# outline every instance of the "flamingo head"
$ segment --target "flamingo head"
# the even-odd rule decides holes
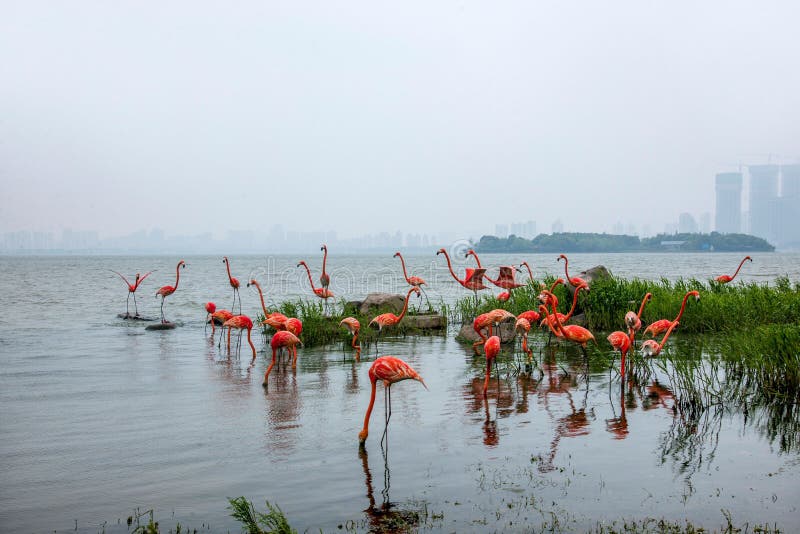
[[[557,260],[557,261],[561,261],[563,258],[566,262],[567,258],[564,254],[560,254]]]
[[[647,339],[643,344],[641,348],[641,353],[643,357],[651,357],[656,356],[660,352],[660,348],[657,342],[652,339]]]
[[[447,254],[446,250],[444,248],[440,248],[437,252],[437,255],[442,254]]]
[[[252,279],[247,283],[247,287],[250,287],[252,285],[257,285],[257,281],[253,279]]]
[[[180,260],[182,261],[179,261],[178,266],[182,267],[180,268],[185,268],[186,264],[184,260]]]
[[[320,250],[326,252],[327,252],[327,248],[326,244],[322,244]]]
[[[700,300],[700,296],[699,292],[695,290],[696,291],[691,291],[689,294],[694,296],[696,301],[698,301]]]
[[[223,263],[227,264],[228,263],[228,259],[227,257],[223,257]]]
[[[753,261],[751,257],[750,256],[746,256],[745,259],[751,262]]]
[[[465,254],[465,258],[469,257],[470,255],[475,256],[476,253],[475,252],[473,249],[468,249]]]
[[[211,314],[215,313],[216,309],[216,306],[214,302],[209,302],[205,304],[205,308],[208,313]]]
[[[399,257],[402,254],[399,251],[397,252],[393,255],[393,258]],[[438,252],[437,253],[438,255]]]
[[[306,262],[301,260],[302,261],[299,261],[296,267],[305,266],[307,265]]]

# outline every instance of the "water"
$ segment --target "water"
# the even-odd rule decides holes
[[[380,384],[365,454],[359,454],[357,439],[369,397],[368,366],[375,355],[366,353],[359,364],[340,346],[301,349],[297,371],[281,366],[272,371],[268,393],[260,385],[268,359],[261,353],[252,369],[247,354],[229,359],[203,334],[204,301],[228,308],[233,297],[220,257],[189,257],[177,292],[166,300],[166,316],[181,325],[173,331],[147,332],[142,324],[116,318],[125,308],[126,289],[110,268],[128,274],[157,269],[137,292],[140,313],[158,317],[157,287],[174,283],[176,257],[0,257],[0,293],[6,313],[0,316],[0,442],[0,531],[71,532],[126,532],[125,519],[136,509],[153,509],[162,525],[239,532],[239,525],[228,516],[226,497],[246,495],[262,510],[265,498],[279,505],[296,529],[338,530],[339,525],[365,530],[392,516],[417,511],[420,527],[453,531],[520,530],[557,519],[569,529],[591,526],[595,520],[653,516],[717,526],[723,522],[721,509],[730,511],[734,522],[774,522],[790,531],[800,527],[797,443],[787,449],[765,429],[757,413],[724,412],[688,432],[670,408],[675,399],[650,381],[622,392],[618,373],[599,360],[586,367],[580,353],[560,345],[545,351],[541,335],[533,336],[534,351],[548,362],[541,379],[512,373],[514,359],[507,351],[501,359],[503,380],[492,380],[486,404],[481,394],[485,364],[448,335],[385,340],[380,352],[403,357],[425,378],[429,392],[416,382],[402,382],[392,387],[393,411],[385,456],[380,441],[383,425],[383,396]],[[588,255],[570,255],[575,272],[602,263],[617,275],[647,278],[711,277],[734,270],[741,254]],[[269,304],[310,293],[293,257],[231,257],[232,273],[241,280],[245,313],[256,315],[257,294],[243,284],[252,275],[264,285]],[[336,296],[360,298],[369,290],[402,291],[398,261],[380,257],[332,257],[329,264]],[[800,282],[800,254],[762,254],[742,269],[741,279],[770,282],[780,275]],[[441,258],[406,258],[414,273],[428,279],[430,300],[450,302],[466,293],[447,276]],[[564,272],[553,254],[528,257],[485,255],[483,264],[495,265],[528,259],[537,275]],[[321,259],[313,254],[308,259],[317,279]]]

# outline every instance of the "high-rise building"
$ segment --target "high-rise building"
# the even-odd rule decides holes
[[[750,199],[749,208],[750,234],[766,239],[771,242],[775,241],[776,228],[778,223],[776,210],[778,194],[778,181],[779,165],[754,165],[748,167],[750,176]]]
[[[800,249],[800,164],[781,165],[781,195],[777,202],[777,223],[775,229],[775,245],[783,249]]]
[[[742,174],[738,172],[732,172],[728,173],[720,173],[716,175],[716,206],[715,231],[722,233],[737,233],[741,232],[741,205],[742,183]]]
[[[698,225],[695,219],[691,214],[687,213],[682,213],[679,215],[678,226],[678,233],[697,233],[698,229]]]

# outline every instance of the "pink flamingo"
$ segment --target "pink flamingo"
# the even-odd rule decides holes
[[[488,338],[482,333],[483,329],[488,329],[488,335],[492,336],[492,322],[488,312],[477,315],[473,321],[473,329],[478,335],[480,339],[473,343],[473,348],[477,354],[478,353],[477,347],[485,343]]]
[[[487,364],[485,378],[483,388],[483,395],[485,399],[487,396],[488,386],[490,378],[492,362],[494,362],[496,368],[496,356],[499,355],[501,342],[498,336],[495,335],[488,338],[484,345],[484,351]],[[499,380],[499,371],[497,373],[498,378]]]
[[[265,373],[262,386],[267,387],[268,383],[268,377],[276,361],[277,350],[281,348],[287,348],[292,356],[293,353],[292,369],[296,368],[297,354],[297,344],[302,345],[302,342],[292,333],[286,330],[283,330],[275,333],[272,337],[270,344],[272,351],[272,360]]]
[[[327,290],[330,284],[330,276],[326,272],[326,263],[328,254],[328,250],[326,244],[322,244],[320,250],[324,252],[323,260],[322,265],[322,272],[320,276],[320,283],[321,287]]]
[[[427,389],[423,379],[412,367],[402,360],[393,356],[383,356],[375,360],[371,366],[368,373],[371,384],[371,395],[364,421],[364,425],[359,434],[359,443],[362,448],[368,436],[369,421],[376,397],[376,384],[379,379],[383,382],[385,394],[385,428],[381,443],[385,438],[391,413],[391,385],[397,382],[408,379],[417,380]]]
[[[239,294],[239,290],[240,284],[237,278],[231,276],[231,273],[229,261],[227,257],[223,257],[223,263],[226,263],[227,274],[229,278],[229,282],[233,290],[234,294],[234,298],[232,306],[232,311],[234,309],[237,295],[239,295],[239,302],[240,304],[239,311],[241,315],[241,298]]]
[[[587,343],[590,341],[597,343],[592,333],[587,329],[577,325],[563,325],[558,315],[554,315],[556,328],[561,332],[563,338],[567,340],[580,345],[582,349],[584,356],[587,356],[586,349]],[[539,305],[539,311],[549,318],[550,314],[545,306]],[[548,325],[555,334],[556,330],[551,323],[548,319]]]
[[[352,340],[351,347],[356,350],[356,354],[355,358],[357,362],[360,359],[361,345],[357,343],[358,336],[360,331],[360,322],[353,317],[346,317],[340,321],[339,325],[345,327],[352,336]]]
[[[155,294],[156,298],[160,295],[162,297],[161,308],[161,319],[163,324],[167,323],[164,315],[163,308],[165,298],[170,295],[174,293],[177,289],[179,284],[180,274],[180,269],[185,267],[185,260],[180,260],[176,267],[176,281],[174,286],[165,285],[160,288]]]
[[[574,287],[586,286],[588,291],[588,282],[580,277],[570,277],[568,273],[568,260],[565,254],[560,254],[558,260],[564,259],[565,263],[565,272],[566,278],[570,285]]]
[[[475,269],[467,268],[465,271],[465,278],[460,280],[454,271],[453,271],[450,258],[445,249],[442,248],[437,251],[437,255],[444,254],[451,276],[460,284],[465,288],[473,291],[475,298],[476,306],[478,301],[477,295],[477,291],[488,288],[481,282],[486,270],[482,268]]]
[[[369,322],[368,326],[377,325],[379,330],[378,337],[376,340],[376,355],[378,348],[378,342],[383,328],[397,325],[403,318],[406,314],[408,307],[409,299],[411,294],[416,293],[418,297],[421,291],[416,287],[412,287],[408,292],[404,302],[403,308],[399,316],[391,312],[378,315]]]
[[[694,296],[696,301],[700,300],[699,292],[694,290],[688,292],[684,295],[681,307],[678,314],[674,320],[662,319],[650,324],[643,332],[643,336],[647,336],[649,334],[654,337],[667,330],[673,322],[679,321],[683,314],[686,306],[687,301],[690,296]]]
[[[515,325],[515,331],[522,336],[522,351],[527,354],[528,360],[530,362],[532,358],[532,350],[528,346],[528,334],[530,330],[531,326],[530,321],[523,317],[518,316]]]
[[[126,311],[125,318],[130,318],[129,309],[129,304],[130,296],[133,295],[135,307],[135,313],[134,317],[139,317],[138,308],[136,301],[135,293],[139,286],[153,271],[148,272],[141,277],[139,273],[136,273],[134,284],[131,284],[121,273],[112,270],[112,272],[120,276],[128,288],[128,293],[126,301]]]
[[[254,279],[251,279],[246,287],[255,286],[259,294],[264,319],[261,324],[265,324],[270,326],[276,330],[284,330],[287,319],[286,316],[278,312],[269,313],[266,308],[262,289],[258,281]]]
[[[723,284],[731,282],[735,278],[739,272],[745,261],[749,261],[752,262],[752,258],[749,256],[745,256],[741,261],[738,267],[732,276],[727,275],[723,275],[719,276],[715,279],[718,282]]]
[[[628,311],[625,316],[624,320],[629,332],[630,343],[635,347],[635,343],[634,341],[635,335],[640,329],[642,325],[641,320],[641,316],[646,305],[652,297],[652,293],[647,292],[643,298],[637,314],[632,311]]]
[[[430,305],[426,292],[422,286],[427,285],[424,279],[417,276],[413,276],[409,277],[407,271],[405,262],[402,255],[398,250],[393,257],[399,257],[402,265],[403,273],[405,279],[408,284],[414,287],[418,287],[422,292],[425,296],[429,309]]]
[[[213,323],[213,319],[212,315],[216,312],[216,307],[215,303],[211,302],[207,302],[205,305],[205,310],[207,311],[207,315],[205,320],[205,324],[204,331],[207,330],[207,326],[209,321]],[[213,325],[212,327],[212,336],[213,334]]]
[[[317,288],[314,286],[309,267],[306,262],[301,260],[297,265],[297,267],[303,266],[306,269],[310,285],[313,292],[316,296],[324,300],[326,307],[328,299],[334,297],[334,294],[328,288],[322,287]]]
[[[566,315],[557,312],[555,306],[559,303],[558,302],[557,298],[553,293],[548,290],[543,290],[542,293],[547,297],[545,300],[555,305],[551,306],[553,309],[553,314],[546,320],[555,326],[555,319],[557,318],[563,323],[564,323],[570,320],[576,309],[579,291],[584,290],[588,291],[588,286],[577,286],[574,293],[572,306]],[[556,334],[559,338],[558,334]]]
[[[252,356],[251,365],[256,360],[256,350],[251,338],[251,333],[253,325],[252,320],[245,315],[238,315],[232,317],[223,323],[222,328],[228,328],[227,345],[228,354],[230,354],[231,332],[232,329],[247,330],[247,340],[252,350]]]
[[[671,323],[660,343],[657,342],[653,339],[647,339],[642,345],[641,352],[643,357],[653,357],[659,355],[663,349],[671,333],[680,323],[676,320]]]
[[[630,336],[624,332],[620,331],[614,331],[607,338],[613,348],[619,351],[621,355],[621,376],[625,377],[625,368],[626,356],[632,344]]]

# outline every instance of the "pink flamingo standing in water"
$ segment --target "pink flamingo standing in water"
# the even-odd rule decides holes
[[[676,319],[670,326],[666,332],[660,343],[657,342],[653,339],[645,340],[642,346],[641,351],[643,357],[653,357],[659,355],[663,349],[671,333],[680,323]]]
[[[749,261],[752,262],[752,258],[749,256],[745,256],[741,261],[738,267],[732,276],[727,275],[723,275],[719,276],[715,279],[718,282],[723,284],[731,282],[737,275],[742,267],[745,261]]]
[[[508,290],[520,287],[525,284],[518,284],[514,279],[514,274],[515,268],[512,266],[500,266],[500,273],[497,279],[492,279],[488,276],[484,274],[484,278],[496,286]],[[477,264],[478,268],[483,268],[477,253],[473,249],[469,249],[465,254],[465,257],[473,256]],[[498,298],[503,301],[508,300],[510,293],[508,292],[504,292],[509,294]]]
[[[521,335],[522,339],[522,351],[527,355],[528,363],[530,363],[532,359],[532,351],[528,345],[528,334],[530,330],[531,326],[530,321],[523,317],[518,316],[515,325],[515,332]]]
[[[386,436],[391,415],[391,387],[394,383],[408,379],[417,380],[427,389],[425,382],[419,374],[408,364],[402,360],[393,356],[384,356],[376,359],[371,366],[368,373],[371,384],[371,395],[364,421],[364,425],[359,434],[359,443],[362,448],[368,436],[369,421],[376,397],[376,384],[379,379],[383,382],[385,395],[385,426],[381,444]]]
[[[444,254],[451,276],[463,287],[473,291],[475,298],[476,307],[478,302],[477,291],[488,288],[481,282],[486,270],[482,268],[475,269],[467,268],[465,271],[465,278],[460,280],[454,271],[453,271],[450,258],[445,249],[442,248],[437,251],[437,255]]]
[[[623,378],[625,377],[625,368],[626,356],[632,344],[630,335],[620,331],[613,331],[607,338],[613,348],[619,351],[621,355],[621,368],[620,373]]]
[[[272,337],[270,344],[272,351],[272,360],[265,373],[262,386],[267,387],[268,383],[268,377],[276,361],[277,351],[282,348],[287,348],[291,356],[293,353],[292,368],[296,368],[297,356],[297,345],[302,345],[302,342],[292,333],[287,330],[283,330],[275,333]]]
[[[322,288],[327,290],[330,284],[330,277],[326,271],[326,266],[328,251],[326,244],[322,244],[320,250],[324,252],[323,260],[322,265],[322,272],[320,276],[320,284]]]
[[[485,399],[487,396],[488,386],[491,374],[492,361],[497,368],[496,358],[500,351],[500,338],[495,335],[488,338],[484,345],[484,351],[486,359],[486,371],[483,389],[483,395]],[[496,368],[496,372],[499,382],[499,373]]]
[[[251,365],[253,364],[256,358],[256,350],[251,338],[251,333],[253,325],[252,320],[245,315],[238,315],[232,317],[223,323],[222,328],[228,328],[227,343],[227,351],[230,356],[231,332],[232,329],[247,330],[247,340],[252,350],[252,356]]]
[[[135,293],[139,286],[153,271],[148,272],[142,276],[137,272],[136,275],[134,284],[131,284],[121,273],[112,270],[112,272],[118,275],[124,281],[128,288],[128,293],[126,301],[126,313],[124,318],[130,318],[129,309],[129,304],[130,296],[133,295],[135,307],[135,315],[132,317],[139,317],[138,308],[136,301]]]
[[[567,340],[575,343],[581,346],[584,356],[587,357],[586,349],[587,343],[590,341],[597,343],[592,333],[587,329],[577,325],[563,325],[557,315],[555,315],[555,324],[562,337]],[[550,316],[546,307],[540,304],[539,308],[540,312],[549,318]],[[558,335],[552,323],[548,320],[548,325],[554,334]]]
[[[568,273],[568,260],[565,254],[560,254],[558,260],[559,262],[562,258],[565,262],[565,272],[566,278],[569,284],[576,288],[582,286],[586,286],[588,291],[588,283],[583,279],[579,277],[570,277]]]
[[[424,279],[420,277],[416,276],[408,276],[405,262],[402,255],[398,250],[393,257],[399,257],[401,262],[404,277],[407,283],[413,287],[418,287],[422,292],[425,296],[429,308],[430,310],[430,304],[426,292],[422,286],[427,285]]]
[[[358,361],[360,358],[361,349],[361,345],[357,343],[358,336],[360,331],[360,322],[353,317],[347,317],[341,320],[339,325],[345,327],[352,336],[351,347],[356,350],[355,360]]]
[[[385,327],[394,326],[398,324],[406,314],[411,293],[414,292],[419,296],[420,292],[419,288],[413,286],[408,292],[404,302],[404,306],[399,316],[391,312],[378,315],[369,322],[368,326],[377,325],[379,330],[378,336],[376,340],[376,355],[378,351],[378,344],[382,330]]]
[[[234,294],[234,298],[232,306],[232,311],[234,309],[237,295],[239,296],[239,311],[241,315],[241,298],[239,294],[239,290],[240,284],[237,278],[231,276],[231,273],[229,261],[227,257],[224,257],[222,262],[226,264],[227,274],[229,278],[229,282],[233,290]]]
[[[209,321],[213,324],[213,315],[216,311],[216,307],[215,303],[211,302],[207,302],[205,305],[205,310],[207,311],[207,315],[205,321],[204,333],[206,331]],[[213,326],[212,327],[212,335],[213,333]]]
[[[303,266],[306,270],[311,288],[314,294],[318,297],[324,300],[325,306],[327,306],[328,299],[334,297],[334,294],[328,289],[324,287],[320,287],[318,288],[314,286],[309,267],[306,262],[301,260],[297,265],[297,267]]]
[[[177,289],[179,284],[180,274],[180,269],[185,267],[185,260],[180,260],[176,267],[176,281],[174,286],[165,285],[160,288],[155,294],[156,298],[160,295],[162,297],[161,308],[161,320],[162,324],[168,323],[165,318],[163,310],[164,301],[166,297],[174,293]]]
[[[640,329],[642,325],[641,320],[641,316],[646,305],[652,297],[652,293],[647,292],[643,298],[637,314],[632,311],[628,311],[624,317],[624,321],[628,329],[631,345],[635,347],[635,340],[634,342],[635,335]]]

